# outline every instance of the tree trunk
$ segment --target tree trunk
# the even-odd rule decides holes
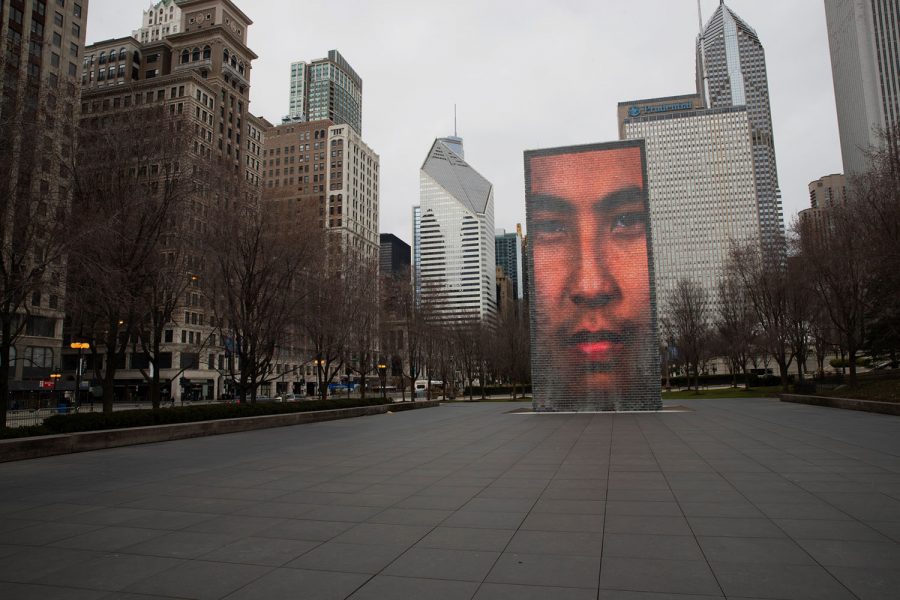
[[[857,352],[856,348],[851,348],[853,349],[848,349],[848,356],[849,378],[848,384],[852,387],[856,387],[856,377],[857,373],[856,358]]]
[[[114,385],[116,370],[116,353],[107,351],[106,356],[106,362],[103,382],[103,410],[104,414],[112,414],[115,395]]]
[[[2,318],[2,339],[0,339],[0,431],[4,430],[6,426],[10,395],[9,390],[10,354],[12,325],[8,318]]]
[[[782,359],[775,359],[779,367],[780,377],[782,389],[786,394],[789,390],[788,365],[786,361]]]

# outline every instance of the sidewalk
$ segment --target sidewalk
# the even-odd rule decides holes
[[[895,417],[786,404],[773,400],[678,401],[693,412],[638,415],[552,415],[510,414],[521,405],[510,403],[449,404],[428,410],[112,450],[0,465],[0,597],[81,600],[217,599],[492,600],[710,600],[715,598],[800,600],[895,598],[900,582],[900,421]]]

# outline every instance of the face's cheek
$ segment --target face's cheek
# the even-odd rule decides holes
[[[554,243],[536,243],[533,250],[534,256],[535,285],[539,311],[539,326],[545,325],[552,329],[553,323],[563,316],[569,281],[569,270],[573,262],[567,258],[570,254],[569,244],[556,242]]]
[[[649,321],[650,309],[650,289],[647,246],[645,235],[620,245],[616,263],[617,275],[622,291],[621,318],[636,322]]]

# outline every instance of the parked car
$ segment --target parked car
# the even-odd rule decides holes
[[[297,402],[303,399],[299,394],[290,393],[275,397],[278,402]]]

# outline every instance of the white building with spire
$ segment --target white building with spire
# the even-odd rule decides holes
[[[143,23],[141,28],[133,31],[132,36],[143,44],[151,43],[180,32],[182,11],[176,0],[160,0],[143,12]]]
[[[435,321],[448,324],[482,322],[493,324],[497,321],[494,210],[493,186],[463,159],[461,137],[435,139],[420,172],[420,203],[414,238],[415,280],[421,305],[428,308],[430,317]]]

